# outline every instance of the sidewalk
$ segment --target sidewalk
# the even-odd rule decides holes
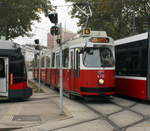
[[[73,116],[64,108],[64,115],[60,115],[59,102],[58,100],[55,100],[55,98],[59,98],[59,94],[45,86],[41,85],[41,87],[44,91],[44,93],[33,93],[33,95],[30,99],[29,101],[19,102],[8,103],[9,107],[8,111],[4,114],[4,116],[0,118],[0,130],[4,130],[2,129],[9,130],[16,130],[14,129],[22,130],[23,128],[27,128],[35,126],[38,126],[48,121],[48,122],[61,120],[62,119],[67,119]]]
[[[76,131],[81,129],[82,131],[86,131],[88,128],[88,131],[93,131],[93,125],[93,123],[96,128],[94,131],[97,131],[97,129],[103,130],[107,131],[111,131],[113,129],[103,120],[99,120],[99,116],[95,113],[90,110],[83,105],[76,101],[68,99],[69,98],[64,97],[64,109],[65,115],[62,116],[58,114],[60,114],[59,107],[59,93],[47,88],[44,88],[48,93],[45,94],[46,98],[47,98],[49,94],[49,98],[47,101],[43,100],[40,100],[45,98],[44,95],[38,94],[34,94],[32,98],[32,100],[38,97],[39,101],[37,101],[37,105],[38,107],[34,108],[36,111],[39,107],[41,109],[41,112],[45,111],[46,109],[47,113],[44,113],[45,115],[40,115],[43,120],[42,122],[35,125],[29,126],[28,127],[16,130],[15,131],[58,131]],[[33,106],[32,109],[33,110]]]

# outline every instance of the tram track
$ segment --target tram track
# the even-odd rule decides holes
[[[116,113],[118,113],[124,111],[129,111],[134,113],[143,117],[142,119],[133,123],[127,125],[121,128],[125,131],[127,128],[134,126],[143,122],[150,119],[150,116],[147,116],[143,114],[132,109],[130,109],[138,104],[139,103],[134,103],[133,105],[129,106],[126,107],[118,104],[119,103],[113,102],[112,101],[113,104],[122,108],[121,110]],[[111,115],[113,114],[109,114],[109,116]],[[119,131],[118,129],[117,131]],[[115,114],[115,113],[114,112],[114,114]]]
[[[79,102],[82,104],[92,111],[101,116],[101,119],[103,119],[107,121],[114,129],[113,131],[124,131],[128,128],[136,125],[150,119],[150,116],[146,117],[148,116],[144,115],[143,114],[132,109],[130,109],[138,104],[139,103],[135,103],[129,106],[123,106],[113,101],[110,101],[111,103],[121,108],[121,110],[108,114],[104,115],[106,114],[103,114],[92,107],[86,103],[84,102]],[[129,111],[141,116],[142,118],[143,116],[143,118],[137,121],[122,127],[121,127],[110,119],[109,116],[122,112],[124,111]]]
[[[79,102],[82,104],[87,107],[87,108],[95,113],[100,116],[101,116],[101,119],[106,120],[114,129],[115,130],[120,130],[121,131],[121,127],[119,126],[114,122],[110,119],[109,120],[109,116],[107,115],[105,115],[102,113],[93,108],[84,102]]]
[[[66,128],[75,126],[86,123],[97,120],[104,120],[110,124],[113,128],[113,131],[126,131],[127,128],[132,127],[145,121],[150,119],[150,116],[147,116],[139,112],[132,109],[130,109],[138,104],[136,101],[134,104],[133,104],[129,106],[125,106],[121,105],[114,101],[111,101],[110,99],[110,103],[114,104],[112,105],[116,105],[116,106],[121,108],[120,110],[112,113],[106,114],[104,114],[99,111],[98,111],[87,103],[85,100],[80,100],[76,102],[81,103],[79,104],[83,105],[91,111],[98,115],[98,117],[91,119],[86,120],[79,122],[74,123],[66,126],[57,128],[50,130],[48,131],[54,131]],[[129,111],[136,114],[141,116],[143,118],[139,120],[124,126],[120,126],[112,120],[110,119],[112,118],[108,118],[112,115],[114,115],[118,113],[122,112],[125,111]]]
[[[82,99],[79,100],[76,100],[76,102],[81,103],[79,104],[83,105],[91,111],[98,115],[97,117],[81,121],[77,122],[75,122],[71,124],[56,128],[49,130],[50,131],[55,131],[71,127],[76,126],[90,122],[98,120],[103,120],[105,121],[112,126],[113,130],[114,131],[126,131],[128,127],[129,128],[132,127],[145,121],[150,120],[150,116],[147,116],[133,109],[132,108],[138,104],[139,104],[138,102],[134,102],[132,105],[126,106],[125,106],[121,104],[117,104],[119,103],[114,101],[116,100],[108,100],[110,104],[112,104],[120,108],[120,110],[107,114],[102,113],[102,112],[97,110],[89,104],[92,104]],[[125,111],[129,111],[142,117],[141,119],[134,122],[128,124],[124,126],[121,126],[115,122],[109,117],[116,114]],[[96,102],[97,105],[100,105],[99,101],[98,103]]]
[[[122,111],[123,111],[127,110],[132,112],[143,117],[145,117],[145,115],[143,115],[143,114],[132,109],[130,109],[138,104],[136,103],[132,104],[134,105],[128,106],[127,107],[125,106],[119,105],[118,103],[114,102],[112,102],[113,104],[120,107],[121,109],[122,107]],[[121,112],[120,110],[119,112]]]

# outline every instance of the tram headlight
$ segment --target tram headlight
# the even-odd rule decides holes
[[[104,84],[104,79],[99,79],[99,84],[102,84],[100,85]]]

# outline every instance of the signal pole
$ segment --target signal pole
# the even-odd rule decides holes
[[[63,75],[62,60],[62,23],[60,23],[59,27],[57,26],[58,22],[58,14],[56,13],[51,13],[53,14],[49,14],[48,16],[52,24],[53,22],[55,25],[56,26],[52,26],[50,30],[51,34],[51,35],[55,36],[59,36],[61,38],[57,39],[57,42],[60,46],[60,69],[59,71],[60,75],[60,79],[59,77],[60,81],[60,90],[59,88],[60,96],[59,104],[60,108],[60,115],[63,115],[64,114],[63,103]]]
[[[35,49],[38,50],[39,54],[39,62],[38,67],[39,65],[39,71],[38,69],[39,73],[38,72],[39,79],[38,84],[39,82],[38,92],[40,92],[41,85],[40,78],[40,74],[41,62],[40,63],[41,55],[41,51],[39,41],[39,39],[35,39],[34,41],[36,45]]]
[[[61,115],[64,114],[63,105],[63,76],[62,63],[62,23],[60,23],[60,113]]]
[[[40,71],[41,65],[41,59],[40,61],[41,57],[41,51],[39,49],[39,85],[38,92],[40,93],[41,84],[40,80],[41,76],[40,78],[41,69]]]

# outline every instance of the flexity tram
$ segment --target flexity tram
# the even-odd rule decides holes
[[[133,36],[118,40],[115,41],[116,61],[116,93],[119,94],[128,96],[140,99],[146,100],[150,100],[150,32],[146,32],[138,35]]]
[[[90,34],[81,36],[77,38],[75,38],[66,42],[62,45],[63,53],[62,60],[63,58],[63,88],[64,92],[70,96],[74,96],[73,95],[86,97],[95,96],[109,96],[114,94],[115,80],[115,70],[114,47],[114,42],[112,38],[108,37],[105,31],[91,31],[91,33]],[[59,88],[59,78],[60,56],[60,49],[59,47],[54,49],[49,52],[49,55],[45,56],[45,60],[41,58],[41,63],[42,67],[40,70],[41,74],[40,75],[41,81],[42,81],[47,84],[52,86],[54,88]],[[39,78],[39,74],[38,76],[39,71],[38,67],[34,69],[34,78],[37,79]],[[42,64],[45,63],[47,64]]]
[[[21,49],[19,45],[15,43],[7,41],[4,41],[0,40],[0,97],[5,97],[11,99],[27,99],[32,95],[32,91],[31,88],[28,88],[27,83],[27,74],[25,64],[24,57],[21,51]]]

